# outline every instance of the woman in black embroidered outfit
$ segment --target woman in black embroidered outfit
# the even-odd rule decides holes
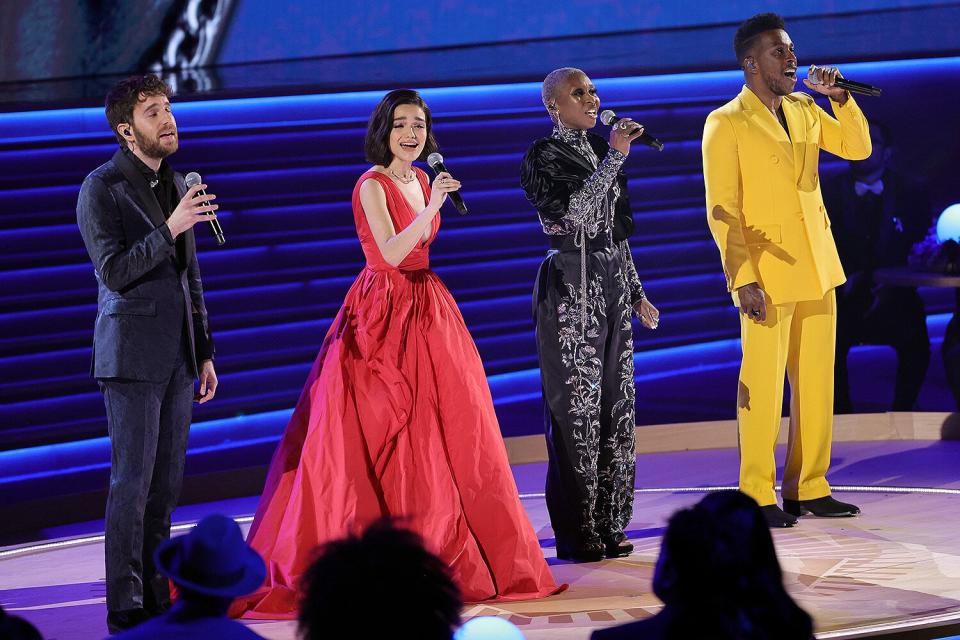
[[[629,555],[634,548],[623,532],[632,515],[634,488],[634,369],[631,312],[635,310],[645,328],[655,329],[660,318],[657,309],[647,300],[633,263],[627,239],[634,229],[622,166],[632,143],[644,129],[628,118],[621,119],[610,133],[609,143],[587,131],[595,126],[601,104],[591,80],[579,69],[563,68],[551,72],[543,82],[542,99],[555,126],[551,136],[532,143],[522,164],[521,181],[528,199],[536,208],[551,248],[540,268],[534,294],[534,312],[544,400],[549,461],[545,495],[556,540],[558,557],[583,562]]]

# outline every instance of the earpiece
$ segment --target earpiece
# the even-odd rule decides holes
[[[125,128],[123,132],[124,135],[129,136],[131,135],[131,131],[129,128]]]

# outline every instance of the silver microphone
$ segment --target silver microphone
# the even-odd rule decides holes
[[[637,139],[641,142],[659,151],[662,151],[664,146],[659,140],[645,132]],[[616,124],[621,118],[616,115],[614,111],[608,109],[601,112],[600,117],[602,123],[609,126]]]
[[[223,232],[218,220],[214,218],[209,221],[212,230],[218,246],[225,244],[225,240]],[[201,176],[195,172],[190,172],[185,177],[185,181],[188,188],[195,186],[202,183]],[[203,199],[206,195],[204,190],[197,191],[197,197]]]
[[[429,155],[427,159],[427,163],[433,170],[435,175],[443,172],[450,173],[446,168],[444,164],[444,157],[438,152],[434,152]],[[450,199],[460,214],[463,215],[469,213],[461,194],[457,191],[447,193]]]

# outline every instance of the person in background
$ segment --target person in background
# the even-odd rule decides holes
[[[715,640],[811,640],[813,636],[812,619],[793,600],[786,591],[770,531],[763,513],[753,499],[740,491],[718,491],[709,494],[693,507],[677,511],[671,516],[662,543],[653,579],[653,590],[665,607],[653,617],[623,625],[595,631],[592,640],[685,640],[697,638]]]
[[[837,288],[837,330],[834,407],[837,413],[851,413],[854,409],[850,395],[847,359],[851,347],[861,344],[890,345],[897,352],[896,379],[892,407],[894,411],[914,411],[930,360],[930,349],[924,304],[915,288],[875,283],[873,275],[876,269],[906,266],[911,247],[923,238],[932,222],[931,204],[925,186],[902,175],[893,169],[894,150],[888,127],[872,121],[869,129],[874,150],[868,159],[849,162],[849,170],[823,184],[824,202],[832,220],[832,228],[842,264],[847,275],[847,283]]]
[[[40,632],[28,621],[21,617],[8,615],[0,605],[0,640],[43,640]]]
[[[228,608],[236,597],[246,595],[260,586],[265,578],[266,568],[262,558],[244,542],[242,532],[234,520],[222,515],[214,514],[204,518],[186,535],[165,541],[155,552],[155,565],[161,574],[172,581],[177,588],[177,600],[169,611],[115,637],[122,640],[163,640],[175,638],[179,640],[258,640],[262,638],[242,624],[227,617]]]
[[[423,540],[414,532],[389,519],[373,522],[363,533],[325,543],[303,577],[303,591],[298,620],[302,640],[320,640],[349,638],[353,640],[378,640],[391,637],[409,637],[421,640],[450,640],[460,621],[461,593],[446,563],[425,548]],[[376,603],[376,615],[371,615],[370,603]]]

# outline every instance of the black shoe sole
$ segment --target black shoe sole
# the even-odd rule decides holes
[[[634,549],[632,545],[628,548],[614,547],[607,547],[605,551],[605,557],[609,559],[616,558],[625,557],[629,556],[633,553]]]
[[[789,511],[786,512],[797,517],[811,515],[820,518],[849,518],[858,516],[859,513],[846,512],[838,513],[818,513],[805,509],[801,509],[799,514]]]
[[[562,551],[558,549],[556,556],[558,559],[580,563],[585,563],[598,562],[604,559],[605,555],[604,551],[601,549],[597,549],[596,552],[587,553],[579,552],[572,552]]]
[[[859,516],[860,512],[830,512],[818,513],[811,510],[806,507],[801,505],[795,508],[793,507],[787,508],[786,503],[784,506],[784,512],[798,518],[805,515],[812,515],[819,518],[846,518]]]

